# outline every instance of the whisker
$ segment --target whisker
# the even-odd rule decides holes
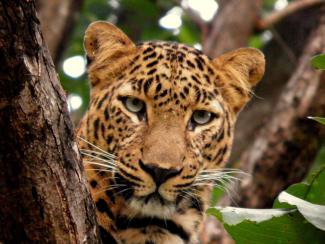
[[[98,155],[103,156],[108,159],[115,159],[116,157],[115,155],[107,153],[104,153],[92,150],[86,149],[80,149],[81,152],[85,152],[87,153],[94,154]]]
[[[102,152],[106,154],[107,154],[107,152],[99,147],[90,142],[83,138],[79,136],[77,137],[86,143],[92,146]]]
[[[119,168],[113,165],[105,164],[104,164],[96,162],[85,160],[84,159],[84,163],[87,163],[92,165],[96,165],[106,168],[104,169],[109,169],[116,170]]]
[[[114,160],[110,160],[104,159],[100,157],[84,152],[81,152],[82,155],[83,153],[83,155],[91,157],[99,160],[105,162],[113,164],[115,164],[116,161]]]

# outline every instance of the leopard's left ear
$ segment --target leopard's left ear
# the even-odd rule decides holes
[[[265,67],[265,59],[263,53],[257,49],[253,48],[242,48],[226,53],[216,58],[212,62],[216,69],[220,71],[220,75],[222,76],[222,94],[225,99],[230,105],[234,113],[238,113],[245,104],[247,103],[251,96],[251,90],[262,78],[264,73]]]

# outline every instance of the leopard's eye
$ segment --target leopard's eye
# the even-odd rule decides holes
[[[136,113],[138,113],[144,110],[145,106],[145,103],[139,99],[132,97],[125,97],[124,102],[125,107],[131,112]]]
[[[214,115],[210,112],[203,110],[197,110],[193,112],[191,120],[192,120],[192,122],[198,125],[203,125],[208,123],[212,120],[213,116]]]

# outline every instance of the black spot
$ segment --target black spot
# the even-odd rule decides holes
[[[201,83],[196,76],[192,75],[191,77],[193,81],[197,82],[195,83],[201,84]]]
[[[110,202],[114,204],[115,202],[115,197],[113,192],[109,190],[107,190],[105,191],[106,197],[107,195],[109,199],[110,201]],[[113,181],[111,185],[114,184]]]
[[[187,61],[188,66],[192,67],[190,68],[195,68],[195,66],[191,61],[187,60],[186,63]]]
[[[158,70],[156,68],[152,68],[154,69],[149,70],[147,74],[148,75],[152,75],[153,74]]]
[[[106,138],[106,142],[109,144],[111,144],[113,139],[113,137],[111,136],[109,136]]]
[[[98,117],[94,122],[93,126],[94,124],[94,136],[97,140],[98,139],[98,135],[99,125],[100,121]]]
[[[195,61],[198,67],[202,72],[204,68],[203,69],[203,65],[202,62],[198,59],[196,57]]]
[[[149,68],[158,64],[158,61],[156,60],[154,61],[153,61],[147,64],[146,67]]]
[[[141,67],[141,65],[137,65],[128,73],[131,74],[135,72],[135,71]]]
[[[117,244],[117,242],[112,235],[105,230],[102,226],[99,226],[100,234],[102,242],[102,243],[109,244],[107,243],[112,244]]]
[[[145,49],[143,53],[144,54],[148,53],[149,52],[155,50],[151,47],[149,47]]]
[[[149,226],[156,226],[166,230],[175,235],[177,235],[183,240],[186,242],[189,241],[189,234],[180,226],[173,221],[171,220],[160,219],[155,217],[134,218],[130,220],[130,217],[121,216],[117,218],[116,222],[115,222],[118,229],[123,230],[131,228],[136,229],[141,229],[145,228]]]
[[[109,115],[108,108],[107,106],[104,111],[105,120],[107,121],[110,117]]]
[[[94,180],[93,179],[90,183],[90,184],[94,189],[97,185],[97,182]]]
[[[152,83],[153,79],[154,78],[148,78],[150,79],[146,80],[146,83],[145,81],[143,88],[144,86],[143,90],[144,88],[144,92],[146,95]]]
[[[166,88],[160,95],[160,97],[163,97],[167,95],[168,94],[168,90]]]
[[[157,93],[161,90],[162,86],[161,83],[157,83],[159,84],[156,86],[156,93]]]
[[[214,72],[209,66],[208,69],[209,74],[214,74]]]
[[[154,242],[150,240],[146,240],[145,243],[146,244],[156,244]]]
[[[200,214],[203,212],[203,204],[201,200],[197,197],[193,198],[192,198],[190,202],[191,203],[189,207],[189,208],[193,208],[197,210]]]
[[[143,60],[145,61],[149,59],[154,58],[157,56],[156,52],[154,52],[144,57]]]
[[[184,87],[183,90],[183,91],[187,96],[189,94],[189,90],[188,87]]]
[[[99,212],[104,213],[105,213],[111,218],[109,219],[113,219],[115,218],[113,214],[109,208],[107,204],[104,199],[100,199],[96,202],[96,206]]]
[[[108,93],[104,95],[99,101],[97,105],[97,109],[100,109],[104,101],[108,99]]]

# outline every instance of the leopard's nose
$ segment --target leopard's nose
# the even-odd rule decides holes
[[[160,167],[155,164],[147,164],[143,163],[140,159],[140,167],[152,177],[158,187],[169,179],[178,175],[182,172],[183,168],[178,169],[176,168],[171,168],[167,169],[163,168]]]

